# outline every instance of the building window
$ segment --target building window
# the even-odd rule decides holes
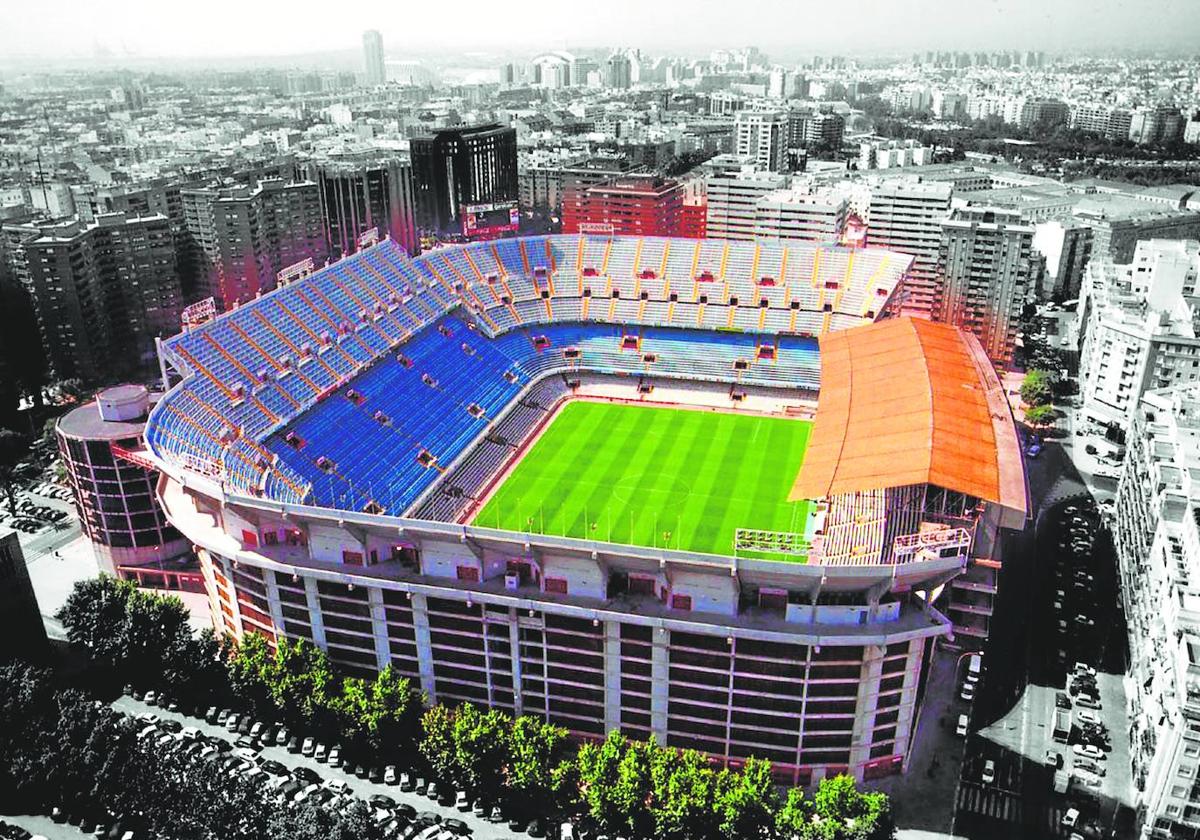
[[[562,578],[546,577],[544,580],[544,591],[548,593],[563,594],[568,594],[568,584],[567,580]]]
[[[343,563],[352,565],[363,566],[363,556],[362,552],[343,550]]]
[[[474,566],[468,566],[460,565],[456,567],[456,576],[458,580],[472,582],[479,582],[479,569]]]
[[[671,597],[671,608],[686,611],[692,610],[692,599],[690,595],[673,594]]]

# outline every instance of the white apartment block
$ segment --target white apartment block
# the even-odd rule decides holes
[[[1148,390],[1200,381],[1200,341],[1196,326],[1197,310],[1196,285],[1200,259],[1200,244],[1195,241],[1147,240],[1137,243],[1131,264],[1116,264],[1099,258],[1089,262],[1080,292],[1080,379],[1083,418],[1100,425],[1129,429],[1140,398]]]
[[[950,182],[922,182],[915,180],[889,179],[872,186],[866,218],[868,230],[867,240],[869,245],[912,255],[914,260],[904,291],[903,312],[932,318],[939,296],[938,258],[942,237],[942,222],[950,217],[953,186]]]
[[[734,135],[734,153],[738,156],[752,159],[755,163],[770,171],[779,172],[786,170],[786,159],[789,124],[787,112],[778,111],[741,111],[735,116]]]
[[[1116,503],[1114,532],[1131,657],[1126,681],[1130,726],[1130,751],[1142,839],[1192,837],[1200,833],[1200,695],[1200,481],[1200,385],[1190,384],[1149,391],[1137,403]]]
[[[849,202],[846,193],[835,189],[797,186],[768,194],[759,199],[755,209],[755,234],[756,238],[799,240],[834,243],[840,239],[847,218]]]
[[[756,236],[757,208],[758,201],[765,196],[787,187],[791,179],[782,173],[761,171],[752,165],[746,165],[739,170],[714,172],[706,177],[707,202],[706,238],[718,239],[749,240]]]

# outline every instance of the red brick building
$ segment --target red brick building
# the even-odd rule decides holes
[[[684,186],[677,181],[655,175],[635,174],[622,176],[599,184],[565,189],[563,199],[563,233],[577,233],[581,224],[610,224],[615,235],[681,236],[684,214]]]

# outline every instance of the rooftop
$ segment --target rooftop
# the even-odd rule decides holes
[[[1014,422],[998,378],[976,338],[952,326],[906,317],[822,335],[820,342],[822,360],[821,385],[817,415],[806,458],[791,492],[790,499],[815,499],[869,490],[927,483],[976,497],[1022,513],[1028,511],[1023,464]]]

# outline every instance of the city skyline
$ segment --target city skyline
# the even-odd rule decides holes
[[[77,3],[73,13],[51,18],[16,8],[7,13],[9,25],[0,30],[0,63],[97,58],[117,60],[267,58],[359,50],[364,29],[380,30],[389,56],[426,55],[433,51],[514,51],[530,47],[591,49],[609,45],[639,46],[647,49],[704,50],[718,45],[753,44],[782,55],[821,53],[885,54],[928,49],[1036,49],[1068,51],[1081,48],[1142,50],[1186,48],[1191,32],[1200,31],[1200,6],[1183,0],[1153,0],[1137,4],[1114,0],[1053,0],[1041,3],[1029,0],[964,4],[941,0],[918,0],[905,4],[862,0],[856,18],[847,18],[842,9],[807,1],[782,8],[767,0],[753,0],[735,5],[642,4],[627,0],[590,8],[565,7],[546,0],[528,0],[515,6],[475,0],[461,2],[452,27],[416,28],[396,12],[359,5],[338,20],[311,25],[318,12],[303,14],[291,3],[285,16],[274,3],[247,5],[215,0],[204,19],[184,21],[143,0],[122,0],[101,6]],[[626,26],[629,19],[641,21],[635,33]],[[773,25],[764,31],[761,22],[770,19]]]

